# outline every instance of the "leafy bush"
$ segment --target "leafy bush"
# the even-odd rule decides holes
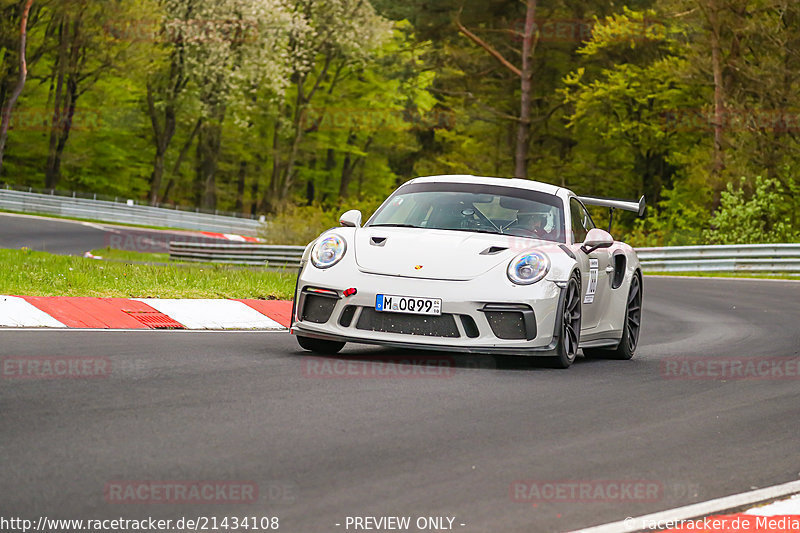
[[[747,244],[793,242],[800,240],[800,229],[797,225],[797,203],[786,200],[796,197],[798,190],[793,178],[789,176],[786,186],[777,179],[765,178],[757,176],[752,187],[748,186],[746,178],[742,177],[738,186],[734,188],[733,184],[729,183],[726,190],[721,193],[720,207],[713,215],[710,228],[703,233],[708,244]]]
[[[288,206],[278,213],[269,217],[259,234],[268,244],[289,245],[305,245],[317,238],[319,234],[328,229],[339,226],[339,218],[342,213],[350,209],[359,209],[362,213],[362,222],[366,221],[381,203],[382,199],[367,199],[358,201],[348,201],[346,207],[336,208],[326,208],[320,205]]]
[[[290,206],[269,218],[259,234],[268,244],[289,245],[305,245],[315,239],[321,232],[338,224],[338,214],[333,211],[326,211],[316,205],[308,206]]]
[[[680,181],[671,189],[665,189],[662,194],[663,198],[655,208],[649,207],[645,219],[636,219],[633,223],[633,230],[622,239],[634,247],[667,246],[676,246],[702,244],[704,228],[707,228],[711,215],[705,207],[711,194],[709,188],[693,183]]]

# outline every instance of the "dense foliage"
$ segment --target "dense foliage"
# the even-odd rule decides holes
[[[493,0],[489,2],[353,0],[34,0],[27,25],[27,82],[12,112],[0,183],[126,196],[146,201],[274,217],[272,241],[299,242],[335,221],[340,211],[355,206],[368,211],[397,184],[418,175],[457,173],[524,177],[564,185],[580,193],[630,198],[645,194],[651,207],[644,221],[624,213],[615,219],[616,233],[640,245],[787,241],[800,239],[796,172],[800,151],[800,3],[784,0],[633,0],[612,3],[595,0]],[[0,0],[0,102],[4,110],[19,77],[20,20],[26,0]],[[607,213],[596,212],[597,223],[607,223]]]

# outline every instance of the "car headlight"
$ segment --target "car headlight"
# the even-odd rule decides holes
[[[508,278],[515,284],[526,285],[535,283],[543,278],[549,270],[550,266],[550,261],[547,255],[536,251],[530,251],[517,256],[509,263],[507,271]]]
[[[338,235],[334,234],[330,234],[317,242],[314,246],[310,254],[313,265],[318,268],[323,269],[328,268],[336,264],[344,256],[346,249],[346,241]]]

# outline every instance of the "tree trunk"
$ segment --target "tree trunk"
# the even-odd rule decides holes
[[[511,72],[520,78],[521,87],[520,110],[517,121],[517,130],[514,142],[515,147],[514,154],[515,177],[522,178],[527,178],[527,163],[531,120],[532,80],[533,73],[532,60],[535,41],[534,29],[535,15],[537,4],[536,0],[526,0],[526,8],[525,27],[521,52],[522,60],[522,69],[518,68],[504,57],[499,51],[464,26],[457,17],[456,24],[460,32],[476,44],[481,47]]]
[[[156,205],[159,200],[161,186],[164,172],[166,152],[176,130],[176,116],[173,102],[168,101],[164,111],[164,121],[163,126],[159,124],[158,118],[159,118],[151,85],[147,83],[147,97],[148,111],[153,129],[155,150],[153,170],[151,174],[150,185],[149,200],[152,205]]]
[[[332,54],[327,54],[321,70],[306,93],[306,81],[310,82],[306,74],[296,74],[296,95],[292,126],[293,136],[288,156],[282,169],[277,166],[279,161],[278,145],[274,141],[275,166],[273,172],[273,195],[277,195],[272,198],[273,204],[283,204],[288,197],[294,182],[295,165],[297,161],[299,149],[305,133],[306,108],[319,88],[334,58]],[[282,176],[276,183],[275,176]]]
[[[520,111],[515,144],[515,178],[527,178],[528,154],[531,118],[532,69],[532,54],[534,42],[534,24],[536,5],[536,0],[527,0],[527,4],[522,52],[521,87]]]
[[[159,194],[164,171],[164,163],[165,155],[162,149],[157,149],[154,158],[154,164],[151,176],[151,186],[149,196],[149,201],[151,205],[157,206],[159,201]]]
[[[54,127],[53,132],[56,133],[57,141],[54,149],[48,158],[48,167],[46,173],[46,177],[52,177],[52,182],[47,188],[55,188],[61,176],[60,171],[60,167],[64,150],[71,131],[71,126],[74,118],[77,96],[77,87],[71,78],[67,83],[68,87],[66,97],[65,107],[61,109],[60,124]]]
[[[218,166],[219,153],[221,144],[221,124],[214,122],[207,122],[200,129],[196,152],[196,203],[205,209],[216,209],[217,198],[216,193],[216,174]]]
[[[343,161],[340,181],[339,194],[339,198],[347,198],[349,191],[349,186],[352,179],[355,163],[352,159],[350,151],[347,151]],[[355,133],[352,129],[348,135],[347,144],[349,146],[353,146],[357,137]]]
[[[164,195],[162,197],[162,202],[168,202],[170,193],[175,184],[176,177],[178,177],[180,173],[180,168],[184,160],[190,149],[195,137],[196,137],[203,123],[203,119],[201,116],[196,122],[194,127],[188,138],[181,149],[178,157],[172,169],[172,173],[165,189]]]
[[[279,194],[278,198],[280,202],[284,202],[288,196],[293,182],[294,169],[300,144],[303,137],[303,126],[305,115],[305,106],[308,100],[303,96],[304,84],[305,78],[301,78],[297,85],[297,96],[295,106],[295,112],[293,118],[293,131],[294,133],[291,148],[284,172],[283,182]]]
[[[46,187],[52,189],[57,186],[61,176],[60,167],[65,146],[69,137],[76,107],[77,95],[77,86],[74,78],[70,77],[66,80],[67,89],[62,97],[63,103],[56,101],[53,123],[51,125],[50,140],[47,164],[45,171]]]
[[[246,186],[247,166],[247,161],[241,160],[239,166],[237,188],[237,194],[235,208],[235,212],[244,213],[244,195]]]
[[[723,137],[725,113],[722,68],[722,58],[720,38],[721,28],[719,21],[717,0],[711,0],[708,13],[708,18],[711,29],[711,54],[714,89],[714,140],[713,175],[718,179],[725,165],[724,158],[724,137]]]
[[[221,146],[222,125],[226,114],[226,105],[221,103],[211,103],[209,107],[210,118],[200,126],[196,154],[196,178],[195,187],[197,204],[206,209],[216,209],[217,205],[216,176]]]
[[[354,157],[348,152],[343,163],[341,177],[339,193],[340,198],[347,198],[349,195],[349,188],[355,171],[359,164],[362,163],[364,158],[360,156]],[[367,153],[375,136],[370,136],[367,140],[362,150],[363,152]],[[348,145],[354,145],[356,139],[355,136],[355,132],[353,132],[348,139]],[[359,188],[359,197],[360,195],[360,186]]]
[[[27,27],[28,17],[34,0],[27,0],[22,13],[20,28],[19,74],[19,79],[8,101],[7,105],[3,108],[2,115],[0,122],[0,176],[2,173],[4,152],[8,134],[8,129],[13,108],[24,87],[27,76],[26,43],[27,45]]]
[[[69,27],[68,22],[62,21],[59,30],[59,49],[56,61],[53,67],[53,78],[56,84],[53,102],[53,113],[50,128],[48,148],[48,157],[45,169],[45,184],[46,188],[54,188],[60,178],[54,170],[56,166],[56,148],[58,141],[58,129],[62,121],[62,98],[64,82],[67,66],[67,46]]]
[[[153,169],[151,173],[149,198],[149,202],[153,205],[157,205],[160,198],[160,190],[164,172],[166,150],[169,142],[163,135],[155,138],[156,152],[155,150]]]
[[[251,199],[250,206],[249,210],[251,215],[255,215],[260,209],[259,192],[259,184],[261,172],[261,163],[259,162],[256,166],[255,173],[254,171],[255,177],[251,180],[250,195]]]
[[[280,187],[281,174],[280,143],[280,118],[276,117],[273,129],[272,152],[272,168],[270,184],[267,188],[263,204],[268,213],[274,213],[277,209],[278,203],[277,198]]]
[[[78,13],[74,20],[64,19],[60,25],[59,40],[59,50],[54,69],[54,76],[57,80],[54,102],[54,113],[50,130],[50,138],[48,148],[48,157],[45,170],[45,176],[46,186],[51,189],[56,187],[61,178],[60,169],[63,152],[69,137],[79,96],[78,83],[81,78],[81,70],[85,63],[86,44],[82,34],[82,13]]]

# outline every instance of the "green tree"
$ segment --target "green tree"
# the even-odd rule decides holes
[[[800,228],[798,222],[797,205],[790,205],[786,201],[787,196],[795,199],[800,191],[800,185],[795,180],[793,174],[787,172],[788,190],[779,180],[757,176],[752,187],[748,186],[748,180],[743,177],[737,185],[730,183],[721,195],[720,207],[711,220],[712,227],[705,232],[705,239],[712,244],[745,244],[797,242],[800,238]]]
[[[392,34],[373,55],[368,63],[341,64],[321,89],[316,102],[308,108],[305,127],[307,142],[301,148],[302,164],[298,166],[299,181],[305,184],[306,200],[337,203],[355,193],[360,197],[385,194],[386,190],[397,184],[398,175],[404,172],[402,160],[418,150],[415,132],[443,127],[451,117],[446,111],[434,107],[437,102],[428,91],[435,73],[421,69],[426,46],[414,45],[408,24],[398,23]]]
[[[53,6],[49,23],[56,37],[51,70],[48,79],[53,112],[49,135],[48,155],[45,167],[45,187],[56,188],[61,178],[61,166],[64,149],[69,138],[79,99],[105,73],[118,66],[122,56],[127,52],[127,47],[114,42],[104,30],[104,24],[115,17],[125,15],[125,11],[121,4],[115,4],[113,8],[84,0],[67,0]]]
[[[583,189],[595,194],[631,197],[643,194],[654,204],[660,200],[662,189],[672,186],[677,169],[674,154],[690,147],[696,140],[690,131],[683,131],[679,110],[700,102],[699,96],[683,75],[687,68],[687,62],[671,29],[664,24],[649,22],[655,19],[655,13],[627,11],[597,22],[591,39],[579,52],[589,60],[611,65],[599,69],[582,67],[565,77],[564,97],[571,110],[569,125],[579,143],[573,151],[575,161],[586,177],[577,179]],[[631,62],[613,61],[621,49],[643,49]]]
[[[285,101],[281,103],[273,132],[271,181],[265,199],[265,204],[271,211],[287,201],[297,178],[298,156],[306,131],[308,109],[322,86],[331,75],[330,85],[335,86],[339,79],[336,74],[354,65],[368,62],[373,53],[390,35],[391,27],[388,21],[378,15],[366,0],[337,0],[324,3],[304,0],[296,0],[294,12],[299,19],[298,29],[292,36],[289,49],[291,60],[290,84]]]

